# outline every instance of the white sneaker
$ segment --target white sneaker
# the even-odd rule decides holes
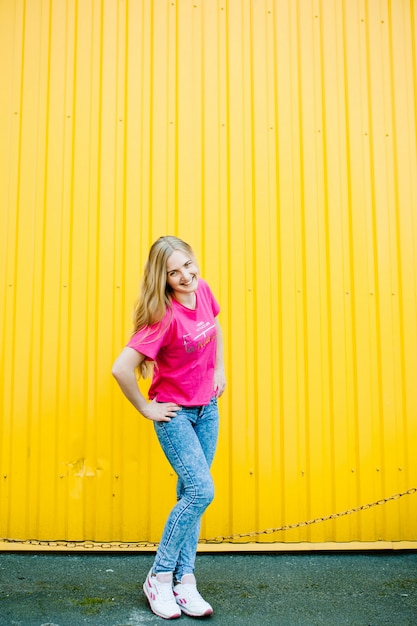
[[[173,619],[181,616],[181,611],[177,604],[173,594],[172,583],[172,573],[161,573],[153,576],[152,569],[149,573],[143,586],[144,593],[148,600],[151,610],[158,616],[167,619]]]
[[[181,583],[176,583],[174,586],[174,595],[176,602],[181,608],[181,610],[189,616],[198,617],[210,616],[213,612],[211,605],[203,599],[197,589],[195,578],[193,574],[187,574],[182,577]]]

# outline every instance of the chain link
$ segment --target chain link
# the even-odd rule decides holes
[[[288,525],[283,525],[279,527],[267,529],[260,531],[255,531],[244,533],[235,534],[227,536],[220,536],[210,539],[200,539],[200,543],[213,543],[232,542],[240,539],[272,534],[283,531],[286,531],[327,521],[336,519],[372,508],[400,498],[405,496],[414,494],[417,490],[417,488],[411,488],[406,491],[392,495],[386,498],[350,509],[336,513]]]
[[[263,535],[267,535],[312,525],[336,519],[373,508],[401,498],[407,495],[411,495],[417,492],[417,488],[415,487],[407,490],[373,502],[332,514],[300,522],[259,531],[254,531],[223,536],[217,536],[213,538],[199,540],[199,544],[220,544],[225,542],[230,543],[246,538],[251,538]],[[105,550],[118,549],[122,550],[152,548],[155,548],[160,544],[146,541],[132,542],[107,542],[103,543],[90,541],[67,541],[61,540],[57,541],[29,540],[20,540],[1,538],[0,542],[4,543],[20,545],[27,545],[39,547],[75,549],[82,548],[86,550],[91,550],[99,548]]]

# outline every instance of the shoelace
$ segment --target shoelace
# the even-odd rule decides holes
[[[197,585],[191,584],[183,584],[183,585],[188,593],[189,593],[192,600],[203,600],[203,599],[196,586]]]
[[[171,583],[163,583],[159,581],[157,581],[156,585],[161,601],[166,602],[172,602],[174,600],[172,591],[172,587]]]

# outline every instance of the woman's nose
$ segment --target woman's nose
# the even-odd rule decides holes
[[[184,267],[181,271],[181,273],[182,279],[188,282],[191,276],[190,272],[186,269]]]

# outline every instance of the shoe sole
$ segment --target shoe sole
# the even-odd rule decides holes
[[[186,614],[188,616],[196,618],[203,618],[211,616],[213,614],[213,610],[207,609],[208,610],[204,613],[202,614],[195,614],[184,609],[182,606],[178,605],[179,606],[180,606],[182,612]]]

